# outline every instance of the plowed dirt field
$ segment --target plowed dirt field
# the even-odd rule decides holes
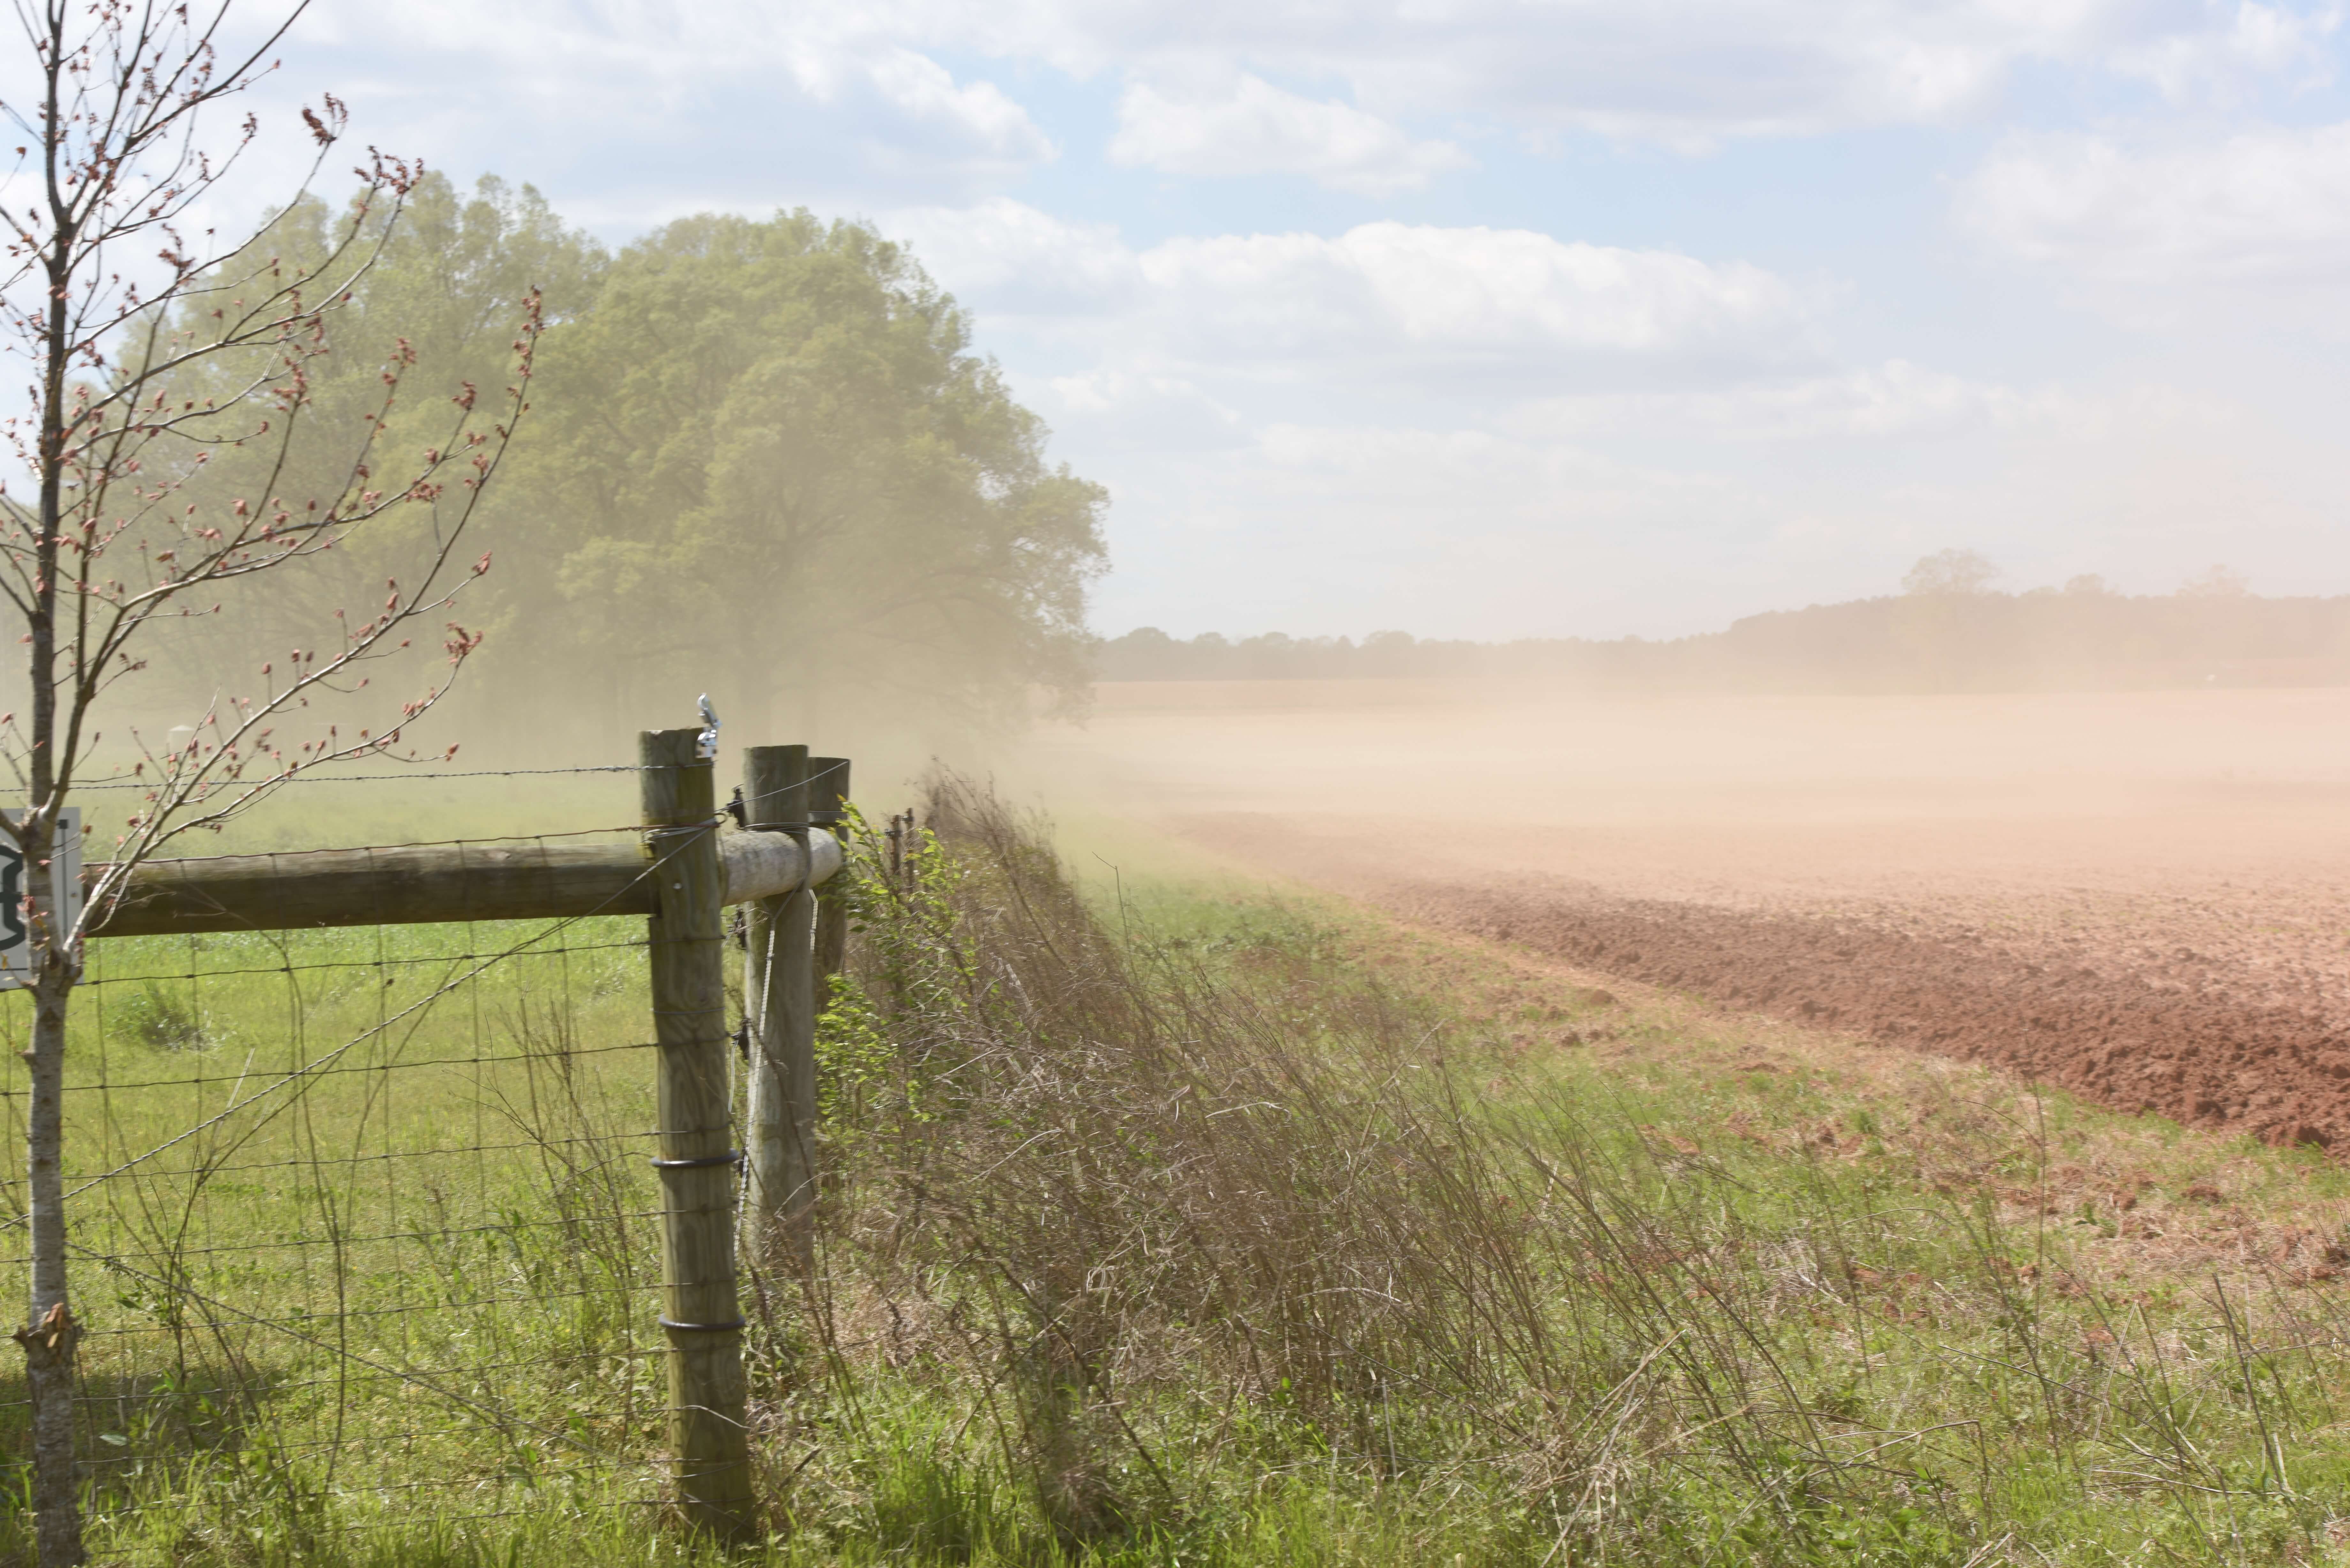
[[[1035,760],[1047,798],[1077,809],[1103,804],[1173,831],[1213,857],[1374,902],[1431,926],[1520,943],[1589,969],[1691,992],[1715,1003],[1848,1031],[1893,1045],[2001,1064],[2115,1106],[2350,1152],[2350,690],[2246,691],[1920,698],[1592,698],[1405,682],[1232,682],[1107,686],[1091,725],[1039,736]]]

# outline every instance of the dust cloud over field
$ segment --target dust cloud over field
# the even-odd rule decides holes
[[[1899,1044],[2005,1064],[2110,1104],[2286,1141],[2350,1145],[2350,689],[2008,695],[1593,697],[1430,682],[1131,682],[1104,686],[1090,726],[1044,731],[1030,759],[1056,806],[1133,816],[1229,863],[1369,899],[1433,925],[1522,942],[1598,970]]]

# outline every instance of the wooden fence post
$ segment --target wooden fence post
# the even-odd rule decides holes
[[[731,1137],[722,884],[712,762],[697,755],[699,730],[681,729],[641,733],[642,801],[659,909],[648,923],[651,994],[658,1059],[659,1173],[662,1189],[663,1330],[667,1340],[668,1432],[672,1468],[682,1508],[695,1528],[731,1542],[756,1534],[756,1511],[750,1470],[733,1231],[737,1154]]]
[[[813,934],[816,898],[806,883],[784,896],[759,900],[747,934],[755,950],[756,970],[746,970],[746,997],[756,997],[750,1102],[750,1190],[759,1250],[780,1244],[803,1269],[814,1262],[811,1210],[816,1194]],[[806,836],[808,827],[807,750],[795,745],[748,748],[744,754],[745,826]]]
[[[830,1002],[830,981],[844,968],[847,930],[847,913],[843,877],[818,892],[814,942],[814,1011],[820,1015]],[[810,824],[839,835],[844,832],[849,792],[850,761],[843,758],[813,757],[809,760]]]

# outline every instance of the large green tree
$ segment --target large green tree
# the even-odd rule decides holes
[[[513,301],[537,288],[546,309],[532,419],[475,527],[496,562],[468,604],[468,621],[487,633],[450,714],[468,740],[611,751],[638,727],[690,717],[694,695],[712,691],[742,736],[869,746],[890,738],[934,747],[1017,722],[1039,691],[1064,707],[1083,701],[1090,678],[1086,590],[1103,566],[1102,489],[1046,462],[1045,425],[1012,398],[994,363],[972,352],[970,320],[901,248],[866,226],[789,213],[764,221],[707,215],[673,223],[613,257],[558,217],[535,190],[485,178],[468,195],[429,175],[354,292],[352,338],[395,322],[411,363],[376,443],[409,457],[431,452],[451,398],[502,392]],[[184,626],[172,668],[192,690],[280,655],[332,607],[381,594],[421,518],[354,542],[233,621]],[[383,391],[381,358],[326,355],[311,365],[308,396],[325,427],[348,433],[296,456],[322,475],[348,462]],[[213,450],[194,485],[220,496],[309,493],[317,475],[271,472],[276,454],[255,446]],[[281,214],[269,243],[292,262],[310,263],[340,232],[326,204],[309,200]],[[224,360],[182,391],[197,398],[225,393],[239,367]]]
[[[292,449],[262,438],[213,443],[178,454],[179,476],[192,496],[206,502],[329,493],[369,447],[379,469],[421,458],[444,441],[452,399],[498,400],[510,378],[516,305],[537,289],[552,323],[572,322],[593,305],[608,260],[601,245],[562,222],[536,190],[484,177],[466,194],[440,174],[426,174],[409,192],[395,225],[384,202],[354,214],[307,195],[280,213],[254,247],[292,270],[317,275],[331,252],[366,256],[341,312],[335,343],[305,362],[305,419],[313,433]],[[434,526],[429,515],[390,515],[381,527],[340,542],[225,618],[202,617],[157,630],[170,645],[145,700],[180,704],[227,685],[312,636],[338,607],[370,603]],[[173,377],[175,397],[196,401],[228,400],[267,360],[265,348],[204,358]],[[474,521],[484,543],[494,547],[530,509],[532,496],[515,493]],[[181,301],[173,327],[202,339],[221,306],[216,290]],[[497,595],[475,593],[466,607],[469,619],[498,615]],[[399,392],[386,402],[386,373],[399,374]]]
[[[994,363],[972,352],[970,319],[899,247],[863,224],[822,222],[802,211],[763,221],[706,215],[676,222],[619,253],[590,311],[551,330],[517,532],[530,571],[552,570],[551,596],[508,578],[509,626],[527,621],[539,679],[643,713],[693,687],[728,693],[756,727],[836,735],[852,711],[869,735],[877,711],[935,737],[942,722],[983,725],[1018,715],[1037,688],[1075,701],[1088,682],[1086,592],[1103,566],[1102,489],[1045,462],[1045,427],[1011,397]]]

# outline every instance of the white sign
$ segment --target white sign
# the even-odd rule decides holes
[[[37,923],[46,932],[70,932],[81,909],[82,827],[79,809],[68,807],[60,815],[52,858],[53,882],[57,908],[35,909],[29,921],[26,906],[30,888],[23,853],[16,844],[0,835],[0,989],[19,988],[31,984],[36,954],[33,926]],[[20,823],[27,813],[21,809],[6,809],[3,815],[11,825]]]

